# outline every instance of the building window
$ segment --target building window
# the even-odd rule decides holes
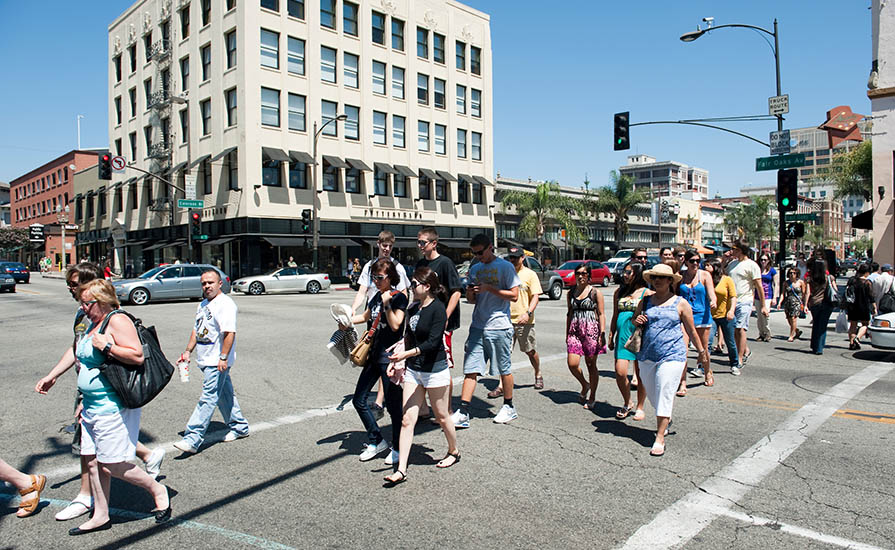
[[[261,66],[279,70],[278,49],[278,44],[279,34],[265,29],[260,30],[261,41],[260,50]]]
[[[86,214],[88,221],[94,217],[94,201],[93,196],[88,196],[86,200],[87,200],[87,214]],[[41,206],[39,203],[37,213],[41,215]]]
[[[152,91],[152,79],[150,78],[145,80],[144,81],[144,87],[145,107],[147,110],[150,108],[150,104]]]
[[[441,201],[448,201],[447,184],[446,180],[442,179],[435,179],[435,194],[436,200]]]
[[[292,161],[289,166],[289,180],[288,184],[290,188],[301,189],[307,189],[308,186],[307,181],[307,164],[302,162]]]
[[[322,187],[324,191],[332,191],[337,192],[339,189],[339,170],[337,167],[330,165],[325,159],[323,162],[323,172]]]
[[[355,106],[347,105],[344,106],[344,112],[347,118],[344,122],[345,139],[359,141],[359,108]]]
[[[289,73],[301,75],[305,75],[305,66],[304,62],[305,56],[305,44],[304,40],[289,36],[287,41],[288,45],[287,60],[287,69]]]
[[[337,51],[331,48],[321,46],[321,78],[323,82],[336,83],[336,63]]]
[[[344,0],[343,5],[343,33],[353,36],[358,36],[358,14],[359,10],[358,5]]]
[[[445,63],[445,36],[437,33],[433,33],[433,59],[436,63],[443,64]]]
[[[385,45],[385,15],[376,11],[372,11],[371,21],[372,31],[372,38],[374,43],[382,45]]]
[[[288,128],[291,130],[302,131],[306,131],[306,98],[301,95],[290,93],[288,95]]]
[[[239,190],[238,173],[238,150],[233,150],[226,156],[226,160],[228,179],[228,186],[230,190]]]
[[[228,12],[236,7],[236,0],[226,0],[225,4],[226,8],[227,13]]]
[[[429,32],[426,28],[417,27],[417,55],[421,58],[428,59],[428,38]]]
[[[476,89],[470,89],[470,113],[472,117],[481,118],[481,91]]]
[[[185,39],[189,37],[190,31],[190,15],[189,4],[179,11],[180,22],[181,32],[181,39]]]
[[[113,57],[113,66],[114,66],[116,82],[121,82],[122,78],[121,56],[120,54]]]
[[[279,0],[260,0],[261,7],[270,10],[277,12],[279,11]]]
[[[200,56],[202,63],[202,81],[204,82],[210,79],[211,51],[210,43],[200,48]]]
[[[210,98],[200,102],[200,110],[202,118],[202,122],[203,136],[210,134],[211,130],[210,126],[211,118],[211,102]]]
[[[236,30],[235,29],[225,34],[225,38],[227,61],[227,67],[228,69],[236,66],[237,60]]]
[[[181,143],[187,143],[189,136],[189,113],[188,109],[184,109],[179,111],[181,130],[181,136],[182,138]]]
[[[396,148],[405,148],[405,117],[398,115],[393,115],[393,143]]]
[[[482,160],[482,156],[481,145],[482,134],[477,132],[471,132],[471,156],[472,160]]]
[[[151,60],[152,54],[152,32],[146,33],[143,38],[144,42],[145,61],[148,62]]]
[[[203,194],[208,195],[212,194],[212,165],[209,159],[207,159],[201,162],[201,170],[202,180]]]
[[[279,110],[279,90],[261,87],[261,124],[265,126],[280,127]]]
[[[118,139],[115,139],[115,154],[121,157],[122,153],[122,141],[119,137]]]
[[[427,152],[430,150],[429,141],[429,123],[425,121],[418,121],[418,150],[422,152]]]
[[[204,27],[210,23],[211,7],[211,0],[201,0],[201,12],[202,26]]]
[[[376,167],[374,169],[374,194],[383,196],[387,195],[388,174]]]
[[[457,202],[465,204],[469,202],[469,183],[465,179],[461,178],[458,184]]]
[[[162,142],[164,145],[165,149],[168,149],[170,145],[170,119],[166,117],[161,119],[161,126]]]
[[[359,87],[358,67],[359,59],[357,55],[351,54],[346,52],[344,55],[343,69],[344,73],[345,85],[346,87],[355,88],[355,89]]]
[[[406,177],[402,174],[392,174],[393,186],[393,195],[396,197],[407,197],[407,182]]]
[[[456,45],[456,68],[462,70],[466,71],[466,44],[457,40]]]
[[[326,126],[322,133],[328,136],[338,136],[338,122],[333,123],[326,125],[327,121],[337,118],[338,103],[325,100],[322,100],[322,124]]]
[[[299,19],[304,20],[305,16],[305,11],[304,0],[287,0],[287,14],[291,17]]]
[[[481,183],[477,182],[472,182],[472,202],[475,204],[483,204],[483,187]]]
[[[114,98],[114,102],[116,118],[116,125],[120,125],[122,121],[122,115],[121,98],[122,97],[118,96]]]
[[[434,77],[434,107],[441,109],[445,109],[446,106],[445,91],[446,84],[445,81]]]
[[[373,111],[373,140],[374,144],[378,144],[385,145],[387,142],[386,134],[387,130],[387,114],[383,112]]]
[[[270,186],[281,187],[281,162],[277,160],[272,159],[265,156],[262,159],[262,184],[266,186]]]
[[[385,86],[386,64],[378,61],[372,61],[372,82],[373,92],[377,94],[385,95],[386,91]]]
[[[227,113],[227,126],[230,127],[237,125],[237,88],[233,88],[225,91],[225,97]]]
[[[466,147],[467,131],[463,129],[457,129],[457,156],[460,158],[466,158],[467,154]]]
[[[129,54],[130,68],[130,72],[133,73],[136,71],[137,61],[137,49],[136,44],[132,44],[128,49]]]
[[[436,154],[445,155],[446,153],[446,126],[438,124],[434,124],[434,150]]]
[[[462,114],[466,114],[466,87],[462,85],[456,85],[456,99],[457,113]]]
[[[181,80],[181,91],[185,92],[188,90],[189,76],[189,59],[190,58],[186,57],[180,60]]]
[[[470,48],[470,70],[473,74],[477,75],[481,75],[481,49],[472,45]]]
[[[146,150],[146,155],[148,156],[150,148],[152,144],[152,125],[144,126],[144,143]]]
[[[392,71],[392,97],[399,99],[405,99],[404,82],[405,72],[403,68],[393,66]]]
[[[332,29],[336,29],[336,0],[321,0],[320,16],[321,26]]]
[[[129,142],[131,153],[131,160],[137,160],[137,141],[136,132],[130,132],[129,135]]]
[[[361,173],[359,169],[354,168],[346,169],[345,178],[345,191],[348,193],[360,193],[360,183]]]
[[[418,103],[424,105],[428,105],[428,75],[418,73]]]
[[[392,48],[399,51],[404,51],[404,21],[392,17]]]

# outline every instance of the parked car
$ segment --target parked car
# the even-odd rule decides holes
[[[604,287],[608,285],[612,278],[610,271],[605,265],[594,260],[583,259],[585,260],[575,260],[567,261],[556,269],[556,271],[562,279],[566,287],[576,286],[576,283],[574,271],[583,263],[587,263],[590,270],[590,278],[589,282],[592,284],[599,284]]]
[[[613,283],[621,284],[623,271],[630,263],[631,259],[629,259],[617,264],[615,269],[612,272]],[[657,255],[650,255],[647,257],[646,270],[651,268],[660,262],[660,257]]]
[[[310,270],[300,267],[287,267],[274,270],[265,274],[241,278],[233,283],[233,290],[247,294],[258,295],[265,293],[294,292],[306,292],[310,294],[316,294],[331,287],[331,281],[328,274],[322,273],[314,273]]]
[[[12,293],[16,291],[16,282],[14,277],[10,274],[4,272],[0,272],[0,291],[4,291]]]
[[[537,275],[543,291],[550,299],[558,300],[562,297],[563,285],[562,279],[558,273],[544,267],[534,257],[526,256],[524,260],[526,266],[534,271]],[[468,277],[469,268],[479,261],[474,260],[471,262],[465,262],[456,266],[461,279],[461,288],[465,296],[466,287],[470,284]]]
[[[874,348],[889,350],[895,350],[895,312],[891,313],[886,313],[878,315],[874,318],[869,329],[871,344]]]
[[[225,294],[230,292],[230,278],[221,270],[209,264],[179,264],[160,266],[152,269],[133,279],[126,279],[112,282],[119,300],[123,302],[127,301],[135,305],[145,305],[151,301],[184,299],[202,299],[201,276],[203,272],[212,269],[218,272],[224,284],[222,290]]]
[[[0,265],[0,271],[11,275],[17,283],[22,283],[26,284],[30,283],[30,271],[24,264],[17,262],[2,262]]]

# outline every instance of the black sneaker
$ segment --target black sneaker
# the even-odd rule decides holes
[[[382,419],[384,415],[384,408],[375,403],[370,406],[370,407],[375,419],[378,420]]]

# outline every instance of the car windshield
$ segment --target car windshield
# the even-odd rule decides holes
[[[569,261],[564,263],[557,268],[559,270],[573,270],[583,262],[580,261]]]
[[[149,279],[153,277],[162,270],[166,266],[161,266],[152,269],[140,275],[139,276],[140,279]]]

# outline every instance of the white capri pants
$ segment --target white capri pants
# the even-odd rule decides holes
[[[686,363],[682,361],[666,361],[658,364],[651,361],[639,360],[640,382],[644,386],[647,396],[656,411],[656,415],[660,417],[671,417],[675,393],[680,384],[681,377]]]
[[[111,464],[128,461],[134,459],[139,432],[141,409],[129,409],[125,408],[115,413],[103,415],[91,415],[88,411],[83,411],[81,417],[82,432],[81,449],[81,455],[96,455],[99,463]]]

